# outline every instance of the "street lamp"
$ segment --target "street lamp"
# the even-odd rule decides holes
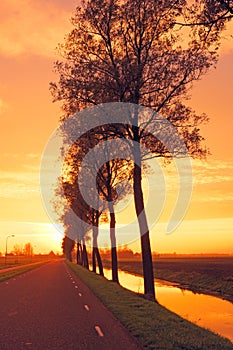
[[[8,235],[6,238],[6,245],[5,258],[5,264],[6,266],[7,254],[7,243],[9,238],[11,237],[15,237],[15,235]]]

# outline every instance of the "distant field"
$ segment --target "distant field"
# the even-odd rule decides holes
[[[36,268],[44,264],[54,261],[58,259],[59,258],[55,256],[53,257],[46,255],[38,255],[29,257],[24,256],[20,256],[18,257],[12,256],[8,256],[5,265],[5,259],[4,257],[0,257],[0,282],[4,281],[8,279],[16,276]]]
[[[233,257],[215,257],[217,258],[202,257],[168,258],[156,258],[153,262],[154,272],[155,278],[161,279],[180,284],[181,287],[189,289],[193,291],[208,294],[219,296],[232,302],[233,302]],[[124,261],[119,260],[119,268],[126,271],[137,274],[142,275],[142,266],[141,261],[132,260]],[[104,260],[104,267],[110,267],[109,261]]]
[[[48,260],[48,255],[35,255],[31,256],[7,256],[7,258],[5,261],[5,257],[0,257],[0,270],[3,269],[11,267],[23,265],[32,263],[37,262]],[[49,259],[51,260],[51,256]]]
[[[207,275],[219,278],[227,278],[231,277],[233,281],[233,257],[229,257],[203,258],[198,257],[196,258],[159,258],[154,261],[154,266],[155,270],[158,269],[163,269],[165,268],[172,271],[176,271],[194,272],[202,274],[207,274]]]

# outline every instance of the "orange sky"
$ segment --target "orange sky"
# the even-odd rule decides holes
[[[39,190],[39,171],[41,155],[49,137],[57,126],[60,113],[58,104],[53,104],[49,91],[49,81],[56,79],[52,71],[53,61],[57,58],[55,48],[71,27],[69,19],[77,4],[75,0],[64,1],[60,0],[40,1],[21,0],[20,4],[15,0],[1,0],[0,5],[0,107],[1,130],[0,145],[1,150],[0,189],[0,252],[4,252],[5,238],[8,234],[16,234],[8,244],[23,244],[29,241],[36,245],[35,251],[47,251],[51,249],[60,250],[59,236],[49,224],[49,220],[41,202]],[[166,170],[170,179],[165,210],[156,226],[152,231],[152,249],[161,252],[221,252],[233,253],[233,174],[232,137],[233,115],[232,98],[233,64],[233,26],[231,23],[225,33],[218,66],[194,86],[190,103],[198,112],[206,112],[211,120],[202,130],[212,154],[206,162],[193,162],[194,176],[194,187],[191,205],[182,224],[171,236],[164,233],[164,223],[174,201],[172,170]],[[138,249],[139,243],[135,241],[131,247]],[[108,242],[102,238],[103,246]],[[119,238],[119,243],[123,243]]]

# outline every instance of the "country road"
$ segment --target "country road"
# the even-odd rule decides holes
[[[89,350],[138,350],[142,348],[114,317],[68,267],[64,261],[60,261],[47,264],[1,283],[0,284],[0,304],[1,308],[0,317],[0,350],[6,350]]]

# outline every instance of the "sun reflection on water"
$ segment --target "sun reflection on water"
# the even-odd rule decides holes
[[[207,328],[214,332],[219,334],[233,341],[233,304],[230,302],[217,297],[196,293],[186,290],[181,289],[171,284],[160,281],[155,281],[156,297],[160,304],[188,320],[202,327]],[[125,272],[126,271],[119,270],[119,281],[122,286],[137,293],[143,293],[144,288],[143,279],[142,277]],[[111,269],[104,269],[104,274],[107,279],[111,279]]]

